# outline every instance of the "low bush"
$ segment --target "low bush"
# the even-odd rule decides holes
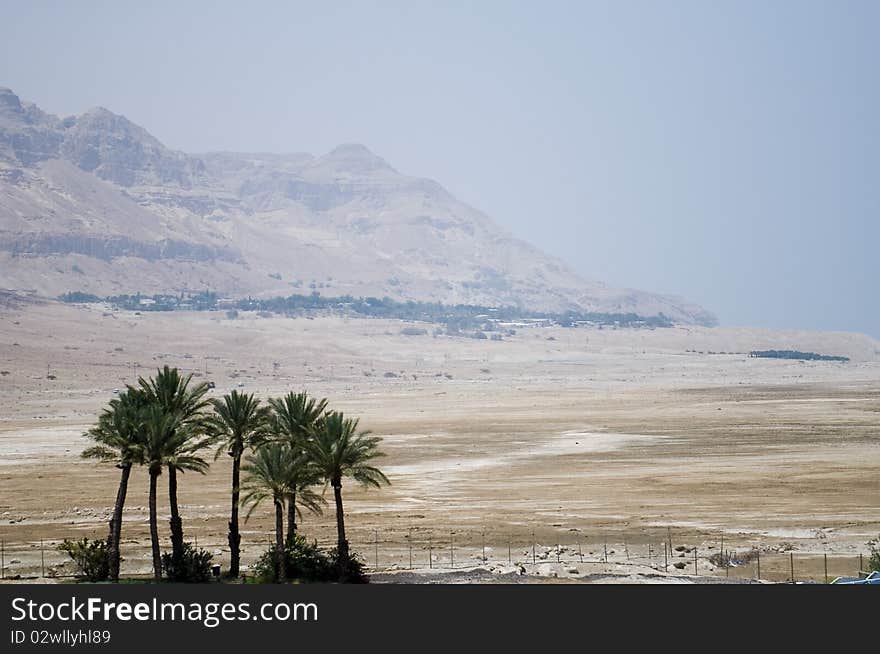
[[[340,578],[337,553],[335,548],[327,552],[322,551],[314,541],[310,543],[304,536],[298,535],[286,542],[284,560],[285,576],[288,581],[297,581],[309,583],[322,582],[364,583],[368,581],[364,565],[356,555],[352,555],[344,575]],[[276,572],[276,550],[273,546],[262,554],[253,567],[258,583],[276,583],[278,580]]]
[[[333,576],[333,572],[330,561],[326,554],[319,549],[316,542],[311,543],[302,536],[298,535],[286,542],[283,562],[286,579],[310,582],[330,581]],[[276,547],[271,547],[260,556],[254,567],[257,579],[261,583],[276,583],[278,579],[276,567]]]
[[[752,562],[759,557],[759,552],[755,547],[749,550],[744,552],[727,551],[723,553],[720,552],[712,554],[709,558],[710,563],[717,567],[726,567],[744,565]]]
[[[162,565],[163,571],[168,580],[177,583],[207,583],[212,579],[211,566],[213,555],[203,549],[196,549],[190,543],[185,542],[181,555],[176,558],[171,553],[162,553]]]
[[[66,539],[57,546],[58,550],[66,552],[74,562],[78,570],[78,576],[82,579],[92,582],[105,581],[109,579],[109,551],[106,541],[102,540],[91,541],[85,537],[80,540],[72,540]]]
[[[335,579],[343,583],[356,584],[369,583],[369,577],[366,573],[366,568],[365,564],[355,552],[350,552],[345,572],[340,577],[339,570],[339,564],[337,551],[334,547],[329,554],[329,558],[333,567]]]

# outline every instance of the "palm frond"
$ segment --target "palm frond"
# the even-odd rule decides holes
[[[375,467],[367,465],[368,461],[384,456],[378,448],[382,438],[370,436],[370,432],[365,430],[358,431],[358,420],[347,418],[340,412],[332,412],[325,415],[318,423],[312,439],[305,444],[305,449],[314,466],[319,470],[322,477],[328,483],[338,483],[343,477],[348,476],[365,485],[374,486],[390,483],[386,476]]]
[[[327,503],[325,498],[321,495],[309,489],[303,489],[297,492],[295,509],[298,515],[302,517],[302,512],[301,508],[305,508],[315,515],[323,515],[323,508]]]

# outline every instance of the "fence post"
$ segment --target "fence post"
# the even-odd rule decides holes
[[[794,570],[793,559],[793,552],[790,552],[790,561],[791,579],[791,583],[794,584],[795,582]]]
[[[537,564],[536,563],[536,556],[535,547],[536,549],[535,540],[535,535],[533,531],[532,534],[532,555],[533,565]]]
[[[760,549],[757,549],[757,578],[759,582],[761,578],[760,563]]]
[[[672,548],[671,531],[671,527],[667,526],[667,534],[668,548],[670,556],[671,556]]]
[[[697,547],[694,547],[693,551],[694,553],[694,572],[695,576],[698,575],[698,558]]]
[[[605,543],[604,545],[603,543],[604,559],[605,564],[609,563],[608,562],[607,543]]]
[[[451,568],[454,569],[454,532],[450,531],[450,546],[451,564]]]
[[[374,557],[375,566],[376,571],[379,569],[378,558],[378,529],[375,529],[374,531],[375,535],[374,548],[375,559]]]
[[[428,535],[429,563],[429,569],[432,569],[433,565],[432,542],[432,537],[430,533]]]
[[[556,547],[557,563],[560,563],[561,552],[560,551],[560,546],[557,542]]]
[[[481,531],[481,535],[482,553],[481,560],[484,564],[486,562],[485,543],[485,531]]]
[[[863,556],[861,552],[859,555],[859,575],[861,575],[863,568]]]
[[[630,560],[630,555],[629,557],[628,547],[626,542],[625,539],[623,543],[625,551],[626,559],[629,563]]]
[[[583,564],[583,560],[582,545],[581,541],[578,542],[578,547],[580,563]]]
[[[828,553],[824,553],[824,570],[825,582],[827,585],[829,580],[828,577],[827,554]]]
[[[510,539],[508,537],[508,559],[509,565],[512,565],[512,556]]]
[[[668,543],[664,542],[664,572],[668,572],[668,557],[667,544]]]
[[[409,529],[408,539],[409,561],[409,569],[412,570],[413,568],[413,562],[412,539],[412,528]]]

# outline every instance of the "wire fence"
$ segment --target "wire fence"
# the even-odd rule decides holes
[[[838,577],[858,577],[864,574],[868,558],[865,553],[798,549],[788,544],[733,545],[722,536],[712,540],[691,538],[687,541],[676,542],[670,529],[665,538],[652,540],[643,534],[629,541],[616,537],[593,537],[582,535],[548,541],[532,533],[504,533],[463,529],[431,532],[375,530],[357,533],[351,540],[352,547],[372,571],[381,572],[434,570],[438,572],[478,568],[486,568],[498,572],[576,577],[637,574],[704,577],[748,581],[828,583]]]
[[[502,575],[537,575],[547,577],[613,581],[618,576],[705,578],[714,581],[797,583],[806,582],[827,583],[838,577],[863,577],[868,559],[866,553],[796,548],[788,544],[734,544],[724,538],[686,535],[677,536],[672,529],[640,534],[628,541],[618,536],[595,536],[579,533],[552,539],[552,543],[538,531],[454,529],[442,530],[417,528],[395,529],[353,529],[347,533],[351,549],[372,573],[443,573],[479,569]],[[17,541],[0,541],[0,580],[35,579],[73,579],[77,570],[67,554],[58,549],[61,540]],[[149,541],[126,540],[125,534],[122,542],[123,575],[149,575],[151,568]],[[247,533],[242,542],[245,573],[262,552],[274,547],[274,533]],[[228,563],[228,547],[225,534],[194,537],[192,543],[213,553],[218,564]],[[313,539],[307,531],[302,535],[327,550],[336,546],[335,534],[325,528]]]

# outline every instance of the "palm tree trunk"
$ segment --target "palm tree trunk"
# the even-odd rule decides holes
[[[121,533],[123,509],[126,498],[128,484],[132,467],[131,463],[121,466],[121,476],[112,518],[109,525],[108,547],[109,551],[109,574],[112,581],[117,582],[119,577],[120,561],[120,549]]]
[[[338,562],[340,581],[344,581],[347,575],[349,558],[348,543],[345,533],[343,507],[341,491],[341,480],[334,480],[333,485],[336,508],[336,516],[338,536]]]
[[[296,534],[297,527],[296,522],[296,493],[290,493],[287,498],[288,505],[287,506],[287,541],[292,542]]]
[[[280,497],[275,499],[276,527],[276,563],[277,573],[276,577],[279,582],[283,583],[285,579],[284,544],[283,538],[284,534],[284,513],[282,500]]]
[[[241,459],[240,455],[233,456],[232,481],[232,495],[231,518],[229,524],[229,529],[228,540],[230,548],[230,569],[229,574],[234,578],[238,577],[240,564],[240,544],[241,538],[239,530],[239,508],[240,486],[240,467]]]
[[[180,561],[183,553],[183,541],[184,537],[177,499],[177,471],[173,466],[169,466],[169,498],[171,515],[170,518],[171,542],[172,546],[172,556],[175,561]]]
[[[159,472],[151,470],[150,475],[149,498],[149,517],[153,564],[154,572],[154,580],[157,582],[161,581],[161,562],[157,521],[157,514],[156,495],[157,479]]]

